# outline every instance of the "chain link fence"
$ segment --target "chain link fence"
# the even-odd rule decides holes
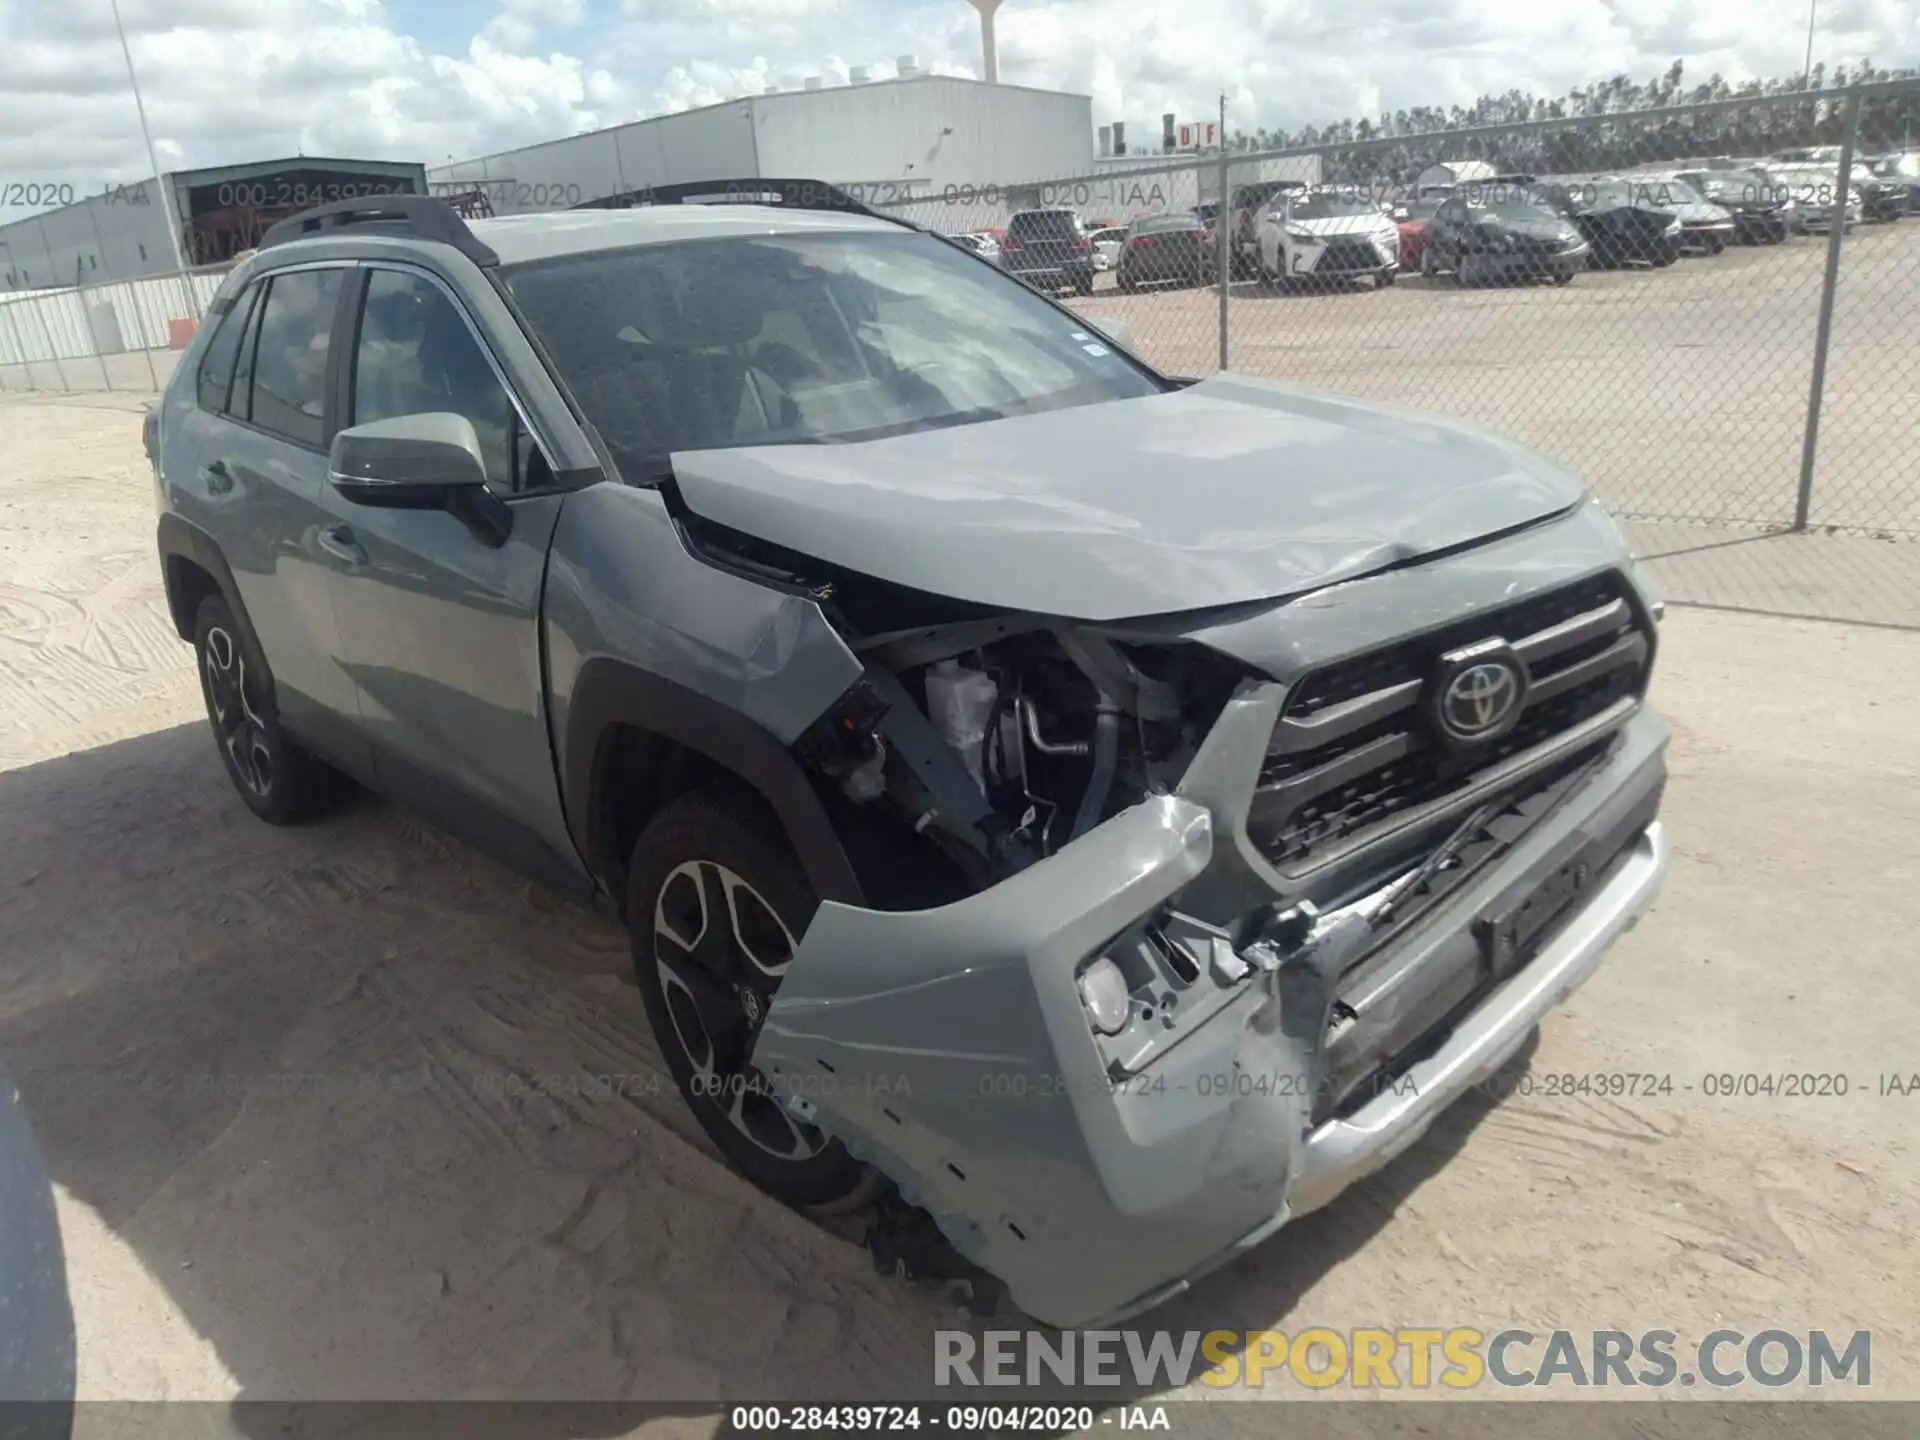
[[[902,194],[906,186],[850,186],[868,205],[952,237],[1099,322],[1124,326],[1134,349],[1168,372],[1198,376],[1222,369],[1464,417],[1533,445],[1581,472],[1628,522],[1674,600],[1920,627],[1920,242],[1920,82],[1903,81],[1638,111],[1324,143],[1306,150],[1128,158],[1103,162],[1098,172],[1039,180],[986,176]],[[0,299],[0,389],[153,389],[166,382],[184,333],[220,283],[219,270]]]
[[[1920,358],[1920,85],[1901,83],[1320,145],[1310,150],[1180,157],[1035,184],[978,182],[885,208],[998,255],[1000,263],[1095,320],[1122,324],[1139,354],[1176,374],[1203,375],[1222,369],[1464,417],[1533,445],[1581,472],[1624,519],[1676,601],[1920,626]]]

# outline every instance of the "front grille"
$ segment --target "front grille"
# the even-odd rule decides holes
[[[1652,647],[1622,576],[1610,573],[1481,615],[1438,632],[1322,668],[1302,678],[1281,714],[1249,813],[1248,834],[1278,868],[1318,866],[1366,845],[1374,836],[1428,808],[1445,809],[1450,798],[1512,767],[1523,774],[1535,758],[1544,764],[1568,746],[1583,746],[1605,734],[1634,709],[1644,686]],[[1528,690],[1518,724],[1497,740],[1464,751],[1442,745],[1423,706],[1442,654],[1496,637],[1508,640],[1528,672]]]
[[[1364,242],[1354,241],[1333,241],[1326,246],[1316,271],[1322,273],[1371,270],[1379,265],[1378,257],[1372,246]]]

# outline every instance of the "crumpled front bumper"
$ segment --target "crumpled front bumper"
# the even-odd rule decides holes
[[[1235,805],[1219,801],[1262,751],[1279,703],[1276,688],[1230,706],[1178,793],[1150,798],[994,888],[937,910],[895,914],[824,903],[795,954],[752,1057],[790,1102],[893,1178],[968,1258],[1003,1279],[1015,1303],[1040,1321],[1065,1327],[1111,1322],[1159,1303],[1405,1151],[1445,1108],[1512,1056],[1542,1017],[1591,974],[1607,948],[1655,900],[1669,857],[1658,822],[1637,832],[1525,965],[1481,999],[1408,1074],[1339,1117],[1313,1123],[1317,1026],[1285,1012],[1286,973],[1256,947],[1216,954],[1195,983],[1141,1025],[1140,1063],[1116,1083],[1098,1048],[1074,981],[1080,962],[1123,941],[1145,916],[1258,902],[1257,870]],[[1665,725],[1643,709],[1597,773],[1461,890],[1433,907],[1396,944],[1456,943],[1486,904],[1585,836],[1619,832],[1622,817],[1652,803],[1664,781]]]

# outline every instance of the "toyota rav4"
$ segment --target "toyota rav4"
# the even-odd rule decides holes
[[[226,280],[148,426],[166,592],[180,637],[194,646],[217,751],[243,803],[274,824],[314,816],[347,776],[408,804],[556,887],[618,910],[651,1026],[688,1104],[732,1165],[793,1207],[865,1214],[877,1252],[925,1275],[994,1278],[1034,1318],[1069,1327],[1137,1313],[1323,1203],[1412,1144],[1446,1106],[1506,1062],[1653,900],[1668,859],[1657,816],[1668,732],[1645,702],[1659,614],[1614,523],[1560,464],[1460,421],[1234,375],[1169,377],[1133,354],[1119,329],[1079,315],[950,243],[804,181],[659,190],[627,206],[467,222],[426,197],[341,202],[283,221]]]

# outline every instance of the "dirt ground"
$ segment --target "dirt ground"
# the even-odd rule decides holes
[[[671,1398],[708,1429],[723,1399],[913,1397],[931,1387],[932,1331],[957,1322],[935,1298],[874,1274],[864,1252],[769,1203],[717,1163],[661,1072],[614,928],[548,897],[410,816],[369,798],[311,829],[261,826],[231,793],[207,733],[187,649],[172,636],[159,589],[136,400],[0,400],[0,1052],[15,1074],[55,1172],[78,1320],[84,1398]],[[1530,1093],[1464,1103],[1396,1165],[1140,1324],[1183,1330],[1428,1325],[1552,1328],[1872,1330],[1874,1398],[1920,1397],[1920,1096],[1881,1096],[1880,1076],[1919,1072],[1920,634],[1680,610],[1668,618],[1656,698],[1676,729],[1667,813],[1677,855],[1662,904],[1541,1034]],[[1845,1098],[1708,1098],[1703,1076],[1744,1071],[1839,1072]],[[1625,1071],[1672,1076],[1672,1095],[1612,1100],[1543,1094],[1548,1074]],[[623,1076],[624,1097],[593,1095],[589,1076]]]

